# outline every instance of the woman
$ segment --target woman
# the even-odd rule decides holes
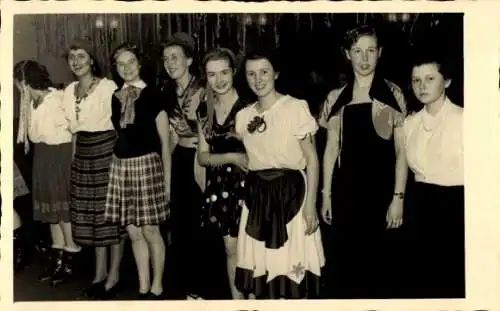
[[[169,125],[167,116],[156,96],[155,88],[147,85],[141,78],[140,73],[141,66],[135,45],[124,43],[113,52],[113,61],[117,72],[124,83],[121,89],[114,94],[112,101],[112,122],[119,136],[113,154],[110,171],[110,177],[106,202],[106,219],[110,222],[126,228],[132,243],[132,248],[139,275],[139,295],[141,299],[159,299],[163,293],[163,275],[165,259],[165,245],[158,226],[167,219],[167,204],[170,192],[170,162],[171,158],[169,138]],[[154,279],[150,283],[150,260],[153,266]]]
[[[171,176],[172,182],[170,208],[171,206],[171,224],[172,252],[174,257],[177,289],[182,297],[189,299],[195,299],[200,298],[202,287],[200,283],[199,256],[198,250],[200,241],[200,208],[203,204],[203,193],[205,181],[205,175],[196,158],[196,152],[198,141],[197,111],[203,91],[199,78],[194,73],[193,59],[195,50],[195,44],[193,38],[184,33],[176,33],[163,46],[162,54],[164,67],[170,79],[162,89],[163,101],[166,105],[170,123],[173,147]]]
[[[258,98],[257,102],[239,111],[236,116],[236,132],[243,142],[248,156],[248,173],[245,183],[245,196],[238,235],[236,285],[243,292],[247,292],[258,298],[276,299],[293,298],[315,298],[319,293],[319,283],[320,271],[324,264],[324,259],[316,209],[316,197],[318,178],[318,161],[313,137],[318,128],[316,122],[310,113],[307,103],[276,91],[275,82],[279,74],[276,55],[265,48],[248,54],[245,63],[246,77],[250,88]]]
[[[244,173],[246,169],[247,160],[243,144],[235,136],[235,117],[238,111],[246,106],[246,102],[241,99],[233,85],[233,81],[236,71],[234,53],[227,49],[221,48],[210,52],[204,57],[203,64],[207,81],[207,100],[201,104],[198,109],[199,119],[198,138],[198,159],[201,165],[208,167],[207,176],[207,186],[205,190],[205,201],[202,212],[202,227],[209,229],[214,229],[223,236],[227,259],[227,270],[231,292],[233,299],[243,299],[242,295],[235,286],[236,252],[237,239],[243,191]]]
[[[118,283],[120,279],[119,271],[124,247],[125,230],[121,229],[118,224],[107,223],[104,216],[107,190],[109,177],[109,168],[116,139],[116,135],[111,120],[111,98],[117,87],[114,82],[106,78],[101,77],[98,64],[92,52],[93,48],[89,42],[77,39],[70,46],[67,52],[66,57],[69,67],[77,80],[67,86],[64,93],[64,100],[66,109],[70,114],[70,126],[72,133],[76,135],[75,144],[75,153],[72,168],[72,199],[71,208],[74,239],[79,245],[95,247],[95,273],[92,283],[82,294],[89,298],[102,298],[114,296],[120,288]],[[107,251],[110,246],[110,266],[108,271],[107,264],[108,260]]]
[[[34,220],[50,224],[50,230],[52,241],[50,253],[50,260],[45,267],[45,274],[40,277],[41,281],[51,281],[54,285],[66,280],[72,275],[73,257],[82,250],[73,240],[70,216],[71,165],[72,157],[72,135],[69,129],[68,117],[63,105],[63,92],[54,88],[46,67],[34,61],[23,61],[16,64],[14,68],[14,81],[21,95],[21,113],[18,143],[27,143],[28,139],[33,143],[33,168],[32,189]]]
[[[411,246],[415,272],[414,286],[412,295],[416,298],[465,298],[465,285],[464,182],[463,110],[452,102],[445,93],[451,82],[450,75],[439,57],[430,53],[426,55],[421,55],[413,64],[411,80],[412,89],[416,97],[425,107],[418,112],[408,117],[404,123],[405,143],[405,152],[409,167],[414,174],[415,182],[410,201],[408,225],[412,240]]]
[[[328,250],[328,270],[325,278],[329,293],[337,298],[390,298],[394,293],[383,282],[386,272],[396,260],[392,260],[385,252],[390,252],[387,229],[399,228],[402,223],[403,204],[407,175],[407,167],[404,153],[402,151],[402,126],[406,109],[403,93],[395,84],[382,78],[376,71],[377,65],[382,52],[376,32],[372,27],[363,26],[347,32],[344,53],[352,67],[353,76],[347,84],[329,93],[319,118],[319,124],[327,129],[327,140],[323,162],[322,218],[331,228],[331,252]]]

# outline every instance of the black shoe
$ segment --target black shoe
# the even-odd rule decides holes
[[[26,243],[23,232],[22,227],[14,231],[13,251],[14,263],[14,273],[18,273],[24,269],[28,265]]]
[[[164,295],[163,291],[161,294],[157,295],[151,292],[149,292],[148,297],[149,295],[148,300],[165,300]]]
[[[65,283],[73,276],[73,270],[75,257],[80,253],[66,252],[65,250],[61,259],[57,261],[56,268],[52,276],[51,283],[52,286],[56,286],[60,284]]]
[[[146,293],[139,293],[138,295],[138,299],[136,300],[149,300],[150,296],[150,293],[148,292]]]
[[[39,278],[39,281],[44,282],[51,281],[56,269],[57,269],[58,265],[62,266],[63,250],[59,249],[49,248],[42,253],[43,257],[44,257],[43,262],[43,266],[44,268],[42,273]]]
[[[85,298],[96,299],[101,296],[102,296],[105,291],[105,284],[106,280],[102,280],[104,281],[93,283],[82,292],[81,296]]]
[[[123,287],[123,283],[119,281],[115,284],[115,285],[107,290],[104,288],[105,284],[103,284],[103,290],[97,298],[100,300],[112,300],[116,298],[117,294],[121,291]]]

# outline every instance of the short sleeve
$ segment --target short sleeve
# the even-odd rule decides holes
[[[245,123],[244,118],[245,120],[245,115],[246,109],[241,109],[243,110],[238,111],[235,117],[235,131],[238,136],[242,137],[242,136],[244,132]]]
[[[391,82],[387,82],[401,111],[393,110],[392,115],[392,122],[393,128],[398,128],[403,127],[405,119],[407,115],[407,106],[405,97],[401,89],[395,84]]]
[[[338,114],[333,116],[329,117],[331,110],[333,106],[337,100],[343,88],[339,89],[335,89],[330,92],[324,102],[322,106],[318,120],[318,125],[329,130],[334,130],[338,126],[340,126],[340,121],[339,123],[340,118]]]
[[[295,137],[302,139],[309,134],[313,135],[317,132],[318,128],[318,124],[314,118],[311,114],[307,102],[302,100],[297,102],[295,105],[293,121],[292,125],[294,129],[293,132]]]

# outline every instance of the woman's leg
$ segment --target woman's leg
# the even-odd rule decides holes
[[[60,226],[62,230],[64,236],[65,246],[65,250],[69,252],[79,252],[82,248],[74,242],[72,232],[72,227],[70,222],[60,222]]]
[[[154,272],[153,281],[151,287],[151,293],[158,296],[163,293],[163,280],[165,257],[165,244],[158,225],[152,226],[151,224],[146,226],[142,227],[142,232],[148,244],[149,248],[151,252],[151,257],[153,268],[153,274]]]
[[[95,274],[92,283],[95,284],[102,282],[106,279],[107,275],[107,247],[95,247]]]
[[[139,291],[141,294],[145,294],[149,292],[150,288],[149,255],[149,250],[148,245],[142,231],[139,227],[132,225],[127,225],[127,231],[131,240],[132,248],[137,267],[139,279]]]
[[[114,287],[118,282],[120,278],[119,272],[125,246],[125,240],[121,238],[120,244],[110,245],[110,254],[111,252],[110,261],[110,267],[108,277],[105,286],[105,290],[108,290]]]
[[[243,299],[243,295],[236,287],[235,282],[235,278],[237,259],[236,255],[237,251],[237,238],[228,235],[223,237],[224,239],[224,243],[226,252],[227,260],[227,270],[232,297],[234,299]]]
[[[63,230],[59,224],[50,224],[50,230],[52,241],[52,248],[61,250],[64,248],[65,244],[65,239]]]

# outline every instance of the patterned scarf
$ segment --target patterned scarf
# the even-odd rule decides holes
[[[28,128],[31,121],[31,111],[30,107],[33,103],[27,91],[23,90],[21,93],[20,104],[20,117],[18,127],[18,133],[16,142],[19,144],[24,143],[24,148],[25,154],[28,154],[29,150]]]
[[[129,85],[117,92],[116,91],[116,96],[122,104],[121,109],[121,113],[120,124],[121,128],[125,128],[128,124],[133,124],[135,119],[135,102],[139,97],[142,89],[134,86]]]

